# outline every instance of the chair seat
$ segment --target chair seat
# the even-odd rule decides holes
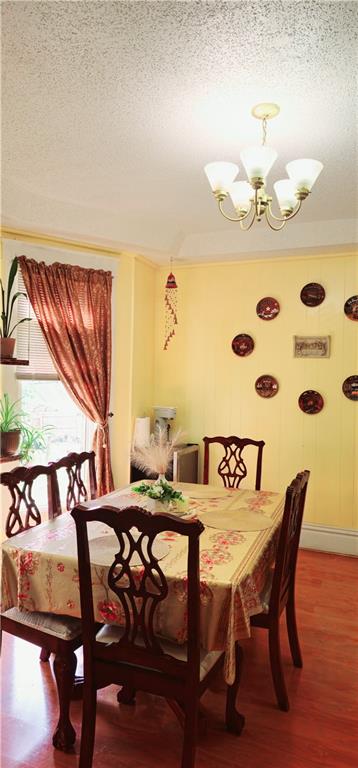
[[[82,623],[80,619],[66,616],[58,615],[51,613],[33,612],[12,607],[1,614],[1,617],[7,618],[22,624],[51,635],[57,638],[70,641],[81,635],[82,631]]]
[[[117,625],[111,625],[105,624],[99,631],[96,636],[97,641],[108,645],[119,641],[123,634],[123,629]],[[200,649],[200,681],[202,681],[218,660],[224,651],[212,651],[210,652]],[[164,653],[169,655],[180,661],[187,661],[187,644],[180,645],[171,641],[158,638]],[[138,637],[138,645],[145,647],[144,639]]]

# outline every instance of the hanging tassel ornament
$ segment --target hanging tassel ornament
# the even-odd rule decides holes
[[[177,283],[174,275],[171,271],[168,276],[165,288],[165,340],[163,349],[166,350],[171,339],[175,333],[175,325],[177,325]]]

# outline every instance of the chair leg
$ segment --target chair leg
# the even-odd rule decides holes
[[[280,644],[279,621],[276,621],[269,629],[269,647],[271,670],[274,687],[279,708],[284,711],[289,711],[289,702],[284,677],[282,664]]]
[[[186,704],[185,709],[184,737],[183,744],[182,759],[181,768],[194,768],[195,764],[196,743],[197,739],[198,713],[198,697],[193,695],[193,700]]]
[[[69,713],[71,697],[74,681],[77,659],[75,653],[72,651],[66,654],[57,653],[54,660],[54,672],[57,684],[60,714],[58,723],[52,739],[54,746],[58,749],[65,752],[69,752],[73,751],[73,745],[76,739],[76,733],[70,721]]]
[[[42,648],[40,654],[40,661],[43,662],[48,662],[51,654],[52,653],[45,648]]]
[[[294,666],[299,668],[303,668],[303,663],[298,636],[295,609],[294,594],[290,595],[290,596],[286,606],[286,621],[291,654]]]
[[[97,691],[93,680],[90,679],[84,683],[83,702],[83,708],[81,734],[80,757],[79,764],[79,768],[91,768],[92,764],[95,738],[96,716]]]
[[[232,685],[227,685],[226,704],[226,727],[228,731],[237,735],[240,735],[245,723],[245,718],[236,708],[236,702],[237,694],[240,682],[243,653],[242,649],[237,642],[236,644],[235,657],[236,670],[235,679]]]

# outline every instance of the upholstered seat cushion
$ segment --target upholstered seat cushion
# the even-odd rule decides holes
[[[50,613],[34,612],[23,610],[13,607],[2,613],[0,617],[5,617],[43,632],[64,640],[71,640],[81,635],[82,629],[82,624],[80,619]]]
[[[123,629],[116,625],[111,625],[105,624],[99,631],[96,637],[97,641],[106,644],[114,643],[119,641],[123,634]],[[218,660],[224,651],[212,651],[210,652],[200,649],[200,680],[203,680],[210,670]],[[165,654],[168,654],[181,661],[187,661],[187,648],[186,644],[180,645],[158,637],[161,646]],[[144,646],[144,642],[139,636],[138,645]]]

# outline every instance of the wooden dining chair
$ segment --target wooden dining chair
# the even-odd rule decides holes
[[[8,472],[0,473],[0,483],[8,488],[11,496],[11,503],[5,520],[5,531],[7,538],[11,537],[41,523],[42,519],[40,509],[33,496],[33,484],[39,477],[46,477],[47,487],[47,508],[48,518],[52,519],[61,513],[56,473],[49,465],[35,465],[30,467],[20,466]]]
[[[255,487],[256,491],[261,489],[262,456],[265,441],[258,441],[248,438],[240,438],[236,436],[216,436],[214,437],[204,437],[204,462],[203,483],[208,485],[209,479],[209,446],[214,443],[222,445],[224,455],[219,462],[217,469],[218,473],[222,479],[225,487],[232,488],[239,488],[241,482],[247,475],[247,467],[243,458],[242,453],[247,446],[253,446],[257,448],[257,457]]]
[[[82,645],[82,628],[80,619],[35,611],[21,610],[15,606],[1,613],[1,630],[41,647],[40,661],[48,661],[51,653],[55,653],[54,664],[54,671],[59,693],[60,711],[59,722],[53,738],[53,745],[65,751],[70,751],[75,740],[75,732],[69,720],[69,707],[77,660],[75,650]],[[9,489],[12,500],[6,520],[6,536],[12,537],[40,524],[42,520],[40,509],[33,497],[33,482],[43,475],[47,480],[48,508],[48,518],[52,519],[61,513],[56,472],[52,466],[38,466],[18,467],[9,472],[1,473],[0,482]]]
[[[270,661],[274,687],[279,708],[284,711],[289,711],[289,701],[284,676],[280,645],[280,616],[285,609],[288,635],[291,654],[294,666],[302,668],[303,664],[298,636],[295,609],[295,580],[297,556],[308,481],[311,472],[306,470],[298,474],[286,490],[285,504],[276,557],[275,565],[264,588],[261,598],[264,609],[263,613],[251,616],[251,626],[264,628],[268,630]]]
[[[122,509],[106,506],[90,510],[80,506],[71,511],[76,523],[84,654],[84,685],[82,731],[79,768],[91,768],[93,758],[96,712],[96,688],[113,684],[121,685],[132,691],[143,690],[166,698],[176,713],[180,713],[184,720],[184,734],[181,768],[194,768],[199,700],[223,662],[225,654],[221,651],[206,652],[200,648],[200,611],[199,538],[204,528],[200,521],[185,521],[169,514],[152,515],[147,511],[137,507]],[[183,646],[159,638],[155,632],[157,614],[165,610],[163,604],[171,587],[153,550],[156,537],[164,531],[175,532],[188,541],[187,580],[188,593],[187,606],[187,644]],[[89,543],[87,526],[90,521],[99,521],[114,533],[113,556],[109,557],[107,581],[109,592],[121,604],[123,611],[123,626],[105,625],[97,635],[94,615]],[[226,709],[226,725],[231,732],[240,733],[245,719],[237,712],[235,704],[239,681],[241,650],[237,644],[235,682],[228,687]],[[131,567],[133,553],[140,563],[140,568]]]
[[[54,466],[57,473],[62,469],[66,469],[67,475],[66,504],[66,509],[69,511],[75,506],[81,503],[97,497],[97,485],[95,467],[95,451],[77,453],[73,451],[55,462],[50,463]],[[87,478],[85,477],[86,469],[88,474],[88,480],[86,488],[86,482]]]

